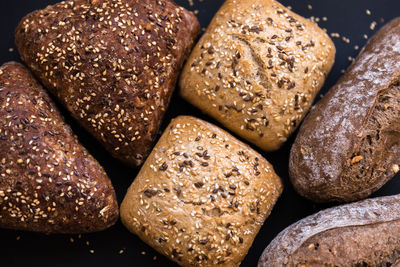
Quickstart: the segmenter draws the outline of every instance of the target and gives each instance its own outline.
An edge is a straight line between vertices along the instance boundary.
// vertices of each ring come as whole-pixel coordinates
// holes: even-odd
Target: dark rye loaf
[[[259,261],[258,267],[291,266],[301,267],[320,266],[396,266],[400,258],[400,206],[400,195],[365,200],[325,210],[301,220],[282,231],[266,248]]]
[[[60,3],[32,13],[23,18],[15,32],[15,41],[22,58],[40,80],[67,108],[78,121],[92,134],[96,137],[113,156],[133,166],[137,166],[141,164],[150,151],[155,137],[175,86],[179,70],[199,31],[199,23],[193,14],[169,1],[153,0],[73,0]]]
[[[118,206],[113,186],[103,169],[99,164],[78,141],[64,121],[51,99],[26,68],[18,63],[8,63],[0,67],[0,222],[0,227],[5,228],[34,231],[48,233],[83,233],[103,230],[113,225],[118,218]]]
[[[304,122],[291,151],[290,158],[290,175],[294,186],[301,195],[318,202],[335,201],[352,201],[364,198],[377,190],[399,171],[400,157],[400,115],[400,19],[395,19],[382,28],[369,42],[343,77],[314,108]]]

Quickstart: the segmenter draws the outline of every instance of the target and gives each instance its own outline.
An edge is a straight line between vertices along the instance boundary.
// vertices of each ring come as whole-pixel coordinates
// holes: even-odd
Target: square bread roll
[[[334,62],[335,47],[328,35],[314,23],[292,12],[274,0],[227,0],[212,20],[206,32],[196,46],[187,62],[180,79],[181,96],[189,102],[217,120],[232,131],[261,148],[268,151],[277,150],[295,130],[309,109],[316,95],[322,86]]]
[[[260,155],[248,146],[212,124],[193,117],[181,116],[171,122],[143,166],[140,172],[129,189],[121,206],[121,218],[125,226],[153,248],[183,266],[238,266],[245,256],[260,228],[271,211],[283,189],[282,181],[275,173],[273,167]]]

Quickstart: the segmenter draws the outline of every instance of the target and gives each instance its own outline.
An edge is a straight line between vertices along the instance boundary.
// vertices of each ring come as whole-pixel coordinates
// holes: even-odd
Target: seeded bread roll
[[[400,195],[371,199],[325,210],[304,219],[290,226],[281,232],[268,246],[260,258],[258,266],[263,267],[300,266],[304,267],[319,266],[393,266],[399,265],[400,255],[400,203]]]
[[[196,46],[187,62],[180,79],[181,95],[188,101],[223,124],[231,130],[264,150],[277,150],[287,139],[296,128],[308,110],[332,66],[334,61],[335,49],[334,45],[326,33],[313,23],[292,12],[274,0],[227,0],[215,16],[204,35]]]
[[[193,117],[180,116],[172,121],[152,152],[128,191],[121,206],[121,220],[128,229],[158,251],[183,266],[238,266],[247,253],[257,233],[272,209],[283,188],[280,178],[275,173],[271,165],[256,152],[227,133],[213,125]]]
[[[16,45],[23,59],[41,81],[88,131],[96,137],[113,156],[133,166],[137,166],[141,164],[150,151],[155,137],[176,83],[178,72],[199,31],[199,23],[194,15],[170,1],[158,0],[69,0],[32,13],[23,18],[16,30]]]
[[[100,231],[112,226],[118,218],[118,206],[113,186],[103,169],[99,164],[78,141],[56,108],[53,102],[44,90],[25,67],[20,64],[11,62],[0,67],[0,164],[0,227],[13,229],[34,231],[46,233],[80,233]]]
[[[400,83],[400,19],[395,19],[374,35],[346,73],[341,79],[314,108],[304,122],[291,151],[289,168],[292,182],[297,191],[302,195],[312,200],[320,202],[335,201],[352,201],[364,198],[377,190],[399,171],[400,157]]]

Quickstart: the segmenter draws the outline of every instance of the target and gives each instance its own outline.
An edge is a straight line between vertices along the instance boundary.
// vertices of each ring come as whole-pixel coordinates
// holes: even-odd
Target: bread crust
[[[400,159],[400,123],[398,116],[400,101],[400,19],[398,18],[390,22],[372,37],[346,73],[340,80],[313,109],[305,120],[291,150],[289,167],[291,180],[297,191],[302,195],[317,202],[338,201],[352,201],[364,198],[380,188],[399,170]]]
[[[15,31],[15,42],[22,59],[50,92],[58,98],[87,131],[91,133],[115,157],[134,167],[142,163],[150,151],[176,83],[178,73],[200,29],[198,21],[192,13],[176,5],[172,1],[156,0],[69,0],[34,12],[24,17]]]
[[[33,231],[47,233],[83,233],[103,230],[113,225],[118,220],[118,204],[112,184],[101,166],[78,141],[46,92],[25,67],[18,63],[10,62],[0,67],[0,169],[0,227],[13,229]]]
[[[124,225],[148,244],[161,253],[182,266],[238,266],[247,253],[257,233],[272,209],[283,189],[282,181],[275,173],[271,165],[256,152],[218,127],[194,117],[180,116],[171,122],[143,166],[127,193],[121,205],[121,218]]]
[[[321,87],[333,64],[335,55],[335,47],[328,35],[314,23],[292,12],[274,0],[227,0],[214,17],[207,30],[193,50],[185,66],[180,79],[180,94],[189,102],[214,118],[232,131],[264,150],[271,151],[279,149],[297,127],[310,107],[317,93]]]
[[[400,195],[365,200],[324,210],[301,220],[282,231],[268,246],[264,251],[259,261],[258,267],[292,266],[394,266],[400,258],[400,245],[398,241],[400,237]]]

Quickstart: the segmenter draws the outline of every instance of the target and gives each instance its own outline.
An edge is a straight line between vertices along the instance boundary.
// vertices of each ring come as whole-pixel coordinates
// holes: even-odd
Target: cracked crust
[[[374,35],[349,69],[342,78],[313,109],[305,120],[301,128],[291,151],[289,167],[291,180],[297,191],[302,195],[317,202],[338,201],[352,201],[364,198],[377,190],[399,171],[400,157],[400,122],[398,118],[400,102],[400,90],[399,86],[400,70],[400,19],[395,19]]]
[[[113,225],[118,220],[118,204],[112,184],[101,166],[78,141],[64,121],[50,97],[24,66],[14,62],[9,62],[0,67],[0,146],[0,227],[12,229],[25,230],[47,233],[83,233],[103,230]]]
[[[257,233],[272,209],[283,188],[282,182],[269,163],[256,152],[216,126],[192,117],[180,116],[172,121],[162,136],[129,189],[121,206],[121,219],[126,227],[155,249],[182,266],[238,266],[247,253]]]
[[[400,259],[400,216],[400,195],[365,200],[325,210],[301,220],[282,231],[269,245],[263,253],[259,261],[258,267],[301,266],[305,267],[318,266],[396,266]]]
[[[335,48],[327,34],[311,22],[292,12],[274,0],[227,0],[215,16],[201,39],[195,47],[185,66],[180,79],[180,94],[189,102],[216,119],[232,131],[265,150],[277,150],[287,139],[297,127],[309,109],[317,93],[321,87],[334,62]]]
[[[179,71],[200,29],[199,23],[193,14],[169,1],[159,0],[70,0],[33,12],[22,19],[15,32],[16,45],[23,60],[51,93],[55,95],[88,132],[92,134],[115,157],[134,167],[140,165],[149,153],[175,86]]]

